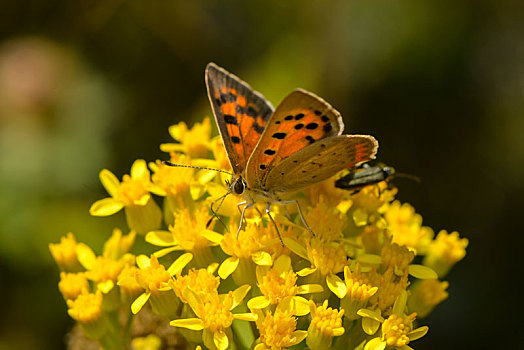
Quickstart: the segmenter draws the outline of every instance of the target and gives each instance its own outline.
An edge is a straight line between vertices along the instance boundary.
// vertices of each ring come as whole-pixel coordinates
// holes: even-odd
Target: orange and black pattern
[[[270,103],[266,101],[262,95],[252,90],[248,84],[211,62],[206,69],[206,83],[208,91],[208,96],[230,161],[235,174],[242,173],[252,152],[257,144],[266,125],[273,112],[273,108]]]

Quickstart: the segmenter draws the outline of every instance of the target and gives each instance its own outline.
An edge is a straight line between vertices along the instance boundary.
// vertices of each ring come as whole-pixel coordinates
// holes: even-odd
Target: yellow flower
[[[166,247],[154,253],[156,257],[162,257],[174,251],[184,250],[193,254],[196,266],[208,266],[216,259],[210,248],[219,244],[223,236],[211,230],[212,225],[207,229],[207,224],[210,218],[207,208],[202,207],[192,213],[187,208],[175,213],[175,223],[169,227],[169,231],[151,231],[146,235],[145,240],[150,243],[157,246]]]
[[[329,243],[322,242],[319,238],[313,237],[310,241],[306,241],[306,251],[304,252],[303,248],[290,240],[285,240],[285,242],[292,251],[308,260],[311,264],[311,267],[302,269],[296,273],[300,276],[306,277],[308,282],[318,283],[323,287],[327,286],[334,294],[341,298],[346,294],[346,288],[344,282],[336,274],[343,271],[344,267],[348,264],[347,254],[342,244],[333,242]],[[312,298],[317,301],[321,301],[329,297],[327,290],[322,294],[317,294]]]
[[[79,272],[85,270],[79,261],[77,247],[83,244],[77,244],[76,240],[72,233],[68,233],[65,237],[61,237],[60,243],[54,244],[53,243],[49,244],[49,248],[52,255],[55,261],[59,267],[62,271],[71,272]]]
[[[401,205],[399,201],[395,201],[386,207],[384,216],[388,224],[388,229],[393,237],[393,241],[401,246],[404,245],[415,250],[417,254],[424,254],[427,250],[430,243],[433,237],[433,230],[428,227],[422,226],[422,217],[418,214],[417,214],[412,206],[406,203]]]
[[[86,336],[91,339],[100,339],[105,334],[108,329],[108,323],[102,311],[102,303],[103,299],[101,291],[98,291],[93,294],[86,292],[80,295],[74,300],[67,300],[68,310],[68,315],[76,321],[80,323]]]
[[[265,266],[257,266],[256,270],[256,274],[259,288],[263,295],[252,298],[248,301],[247,306],[251,309],[260,309],[265,308],[271,305],[276,305],[286,298],[291,297],[295,305],[295,314],[300,316],[309,313],[308,301],[297,295],[321,292],[323,291],[322,286],[313,284],[306,284],[298,286],[296,283],[297,275],[292,271],[291,260],[289,256],[283,255],[276,259],[272,268]]]
[[[260,334],[260,343],[255,346],[253,350],[277,350],[284,349],[302,342],[308,334],[308,331],[296,330],[297,320],[294,316],[294,312],[288,299],[279,304],[274,312],[269,311],[264,315],[260,309],[255,312],[258,317],[256,324]]]
[[[155,202],[149,192],[154,187],[150,181],[150,174],[145,161],[140,159],[134,162],[131,168],[131,175],[125,174],[121,183],[115,175],[105,168],[100,173],[100,179],[107,192],[112,196],[95,202],[90,209],[91,215],[98,216],[109,216],[125,208],[126,219],[129,227],[138,233],[143,234],[149,231],[159,228],[161,223],[161,213],[160,209]]]
[[[308,348],[313,350],[330,348],[333,337],[342,335],[346,331],[342,325],[342,317],[344,313],[344,310],[338,310],[328,307],[328,301],[326,300],[321,304],[323,305],[317,307],[311,299],[309,302],[311,315],[311,322],[308,329],[308,334],[306,341]]]
[[[135,266],[125,265],[118,277],[117,285],[119,286],[122,300],[125,304],[130,306],[133,301],[142,293],[143,289],[137,281],[136,277],[139,272],[139,268]]]
[[[423,318],[430,314],[437,305],[448,297],[446,290],[449,286],[449,282],[442,282],[435,279],[431,280],[426,280],[416,281],[409,289],[411,294],[408,300],[408,309],[416,312],[419,317]]]
[[[159,160],[148,164],[153,172],[152,181],[155,186],[151,191],[160,196],[165,196],[163,207],[164,213],[164,220],[168,226],[172,224],[174,220],[173,213],[179,210],[186,208],[193,211],[195,208],[196,201],[204,195],[206,191],[206,184],[215,177],[216,172],[207,170],[197,170],[187,167],[175,167],[167,165]],[[171,157],[170,161],[174,164],[194,166],[202,166],[199,164],[183,154],[177,153],[171,153]]]
[[[117,260],[123,256],[130,251],[135,241],[136,234],[132,231],[127,235],[122,235],[122,231],[116,227],[113,231],[112,236],[105,242],[103,252],[103,256],[110,259]]]
[[[312,231],[315,233],[316,237],[325,242],[329,242],[341,239],[343,236],[343,231],[346,225],[346,216],[344,215],[334,207],[330,206],[324,200],[322,196],[319,201],[313,206],[309,207],[306,215],[308,224]]]
[[[237,239],[236,234],[236,226],[233,222],[231,231],[224,234],[223,239],[219,244],[222,249],[229,257],[223,261],[218,271],[219,276],[225,280],[229,275],[233,274],[233,280],[238,284],[246,283],[249,284],[256,284],[255,273],[256,265],[268,266],[272,266],[272,258],[270,254],[264,250],[264,246],[259,234],[265,230],[261,225],[248,221],[244,231],[241,231]]]
[[[381,326],[381,335],[370,340],[366,344],[364,350],[377,350],[392,349],[405,350],[410,348],[407,344],[412,341],[421,338],[429,331],[427,325],[413,330],[413,323],[416,317],[416,312],[409,315],[404,314],[408,295],[405,291],[398,296],[392,309],[391,315],[385,320],[378,312],[366,309],[359,310],[358,314],[363,317],[362,324],[363,330],[369,335],[375,334],[379,326]]]
[[[205,118],[202,123],[195,123],[191,129],[188,129],[186,122],[181,122],[169,128],[169,132],[173,139],[180,143],[173,143],[161,144],[160,149],[164,152],[182,152],[193,158],[204,158],[208,156],[210,148],[211,125],[210,118]]]
[[[206,295],[210,295],[217,290],[220,283],[219,277],[215,276],[214,273],[218,266],[217,262],[206,268],[197,269],[192,269],[185,275],[177,274],[174,278],[170,280],[170,286],[182,302],[187,303],[187,301],[184,296],[184,292],[186,288],[189,288],[204,299]]]
[[[134,338],[131,343],[131,348],[134,350],[158,350],[162,349],[162,340],[158,335],[154,334],[150,334],[146,336]]]
[[[184,267],[190,262],[193,257],[191,253],[185,253],[175,260],[171,266],[167,269],[162,265],[154,255],[150,258],[143,255],[137,256],[137,264],[140,270],[136,274],[136,280],[145,292],[140,295],[133,303],[131,307],[133,314],[137,314],[141,310],[145,303],[149,301],[153,312],[160,316],[173,317],[176,313],[179,303],[178,299],[175,294],[171,289],[169,282],[172,276],[181,272]]]
[[[463,259],[466,253],[466,248],[468,244],[468,240],[464,238],[460,239],[458,232],[447,233],[447,231],[441,230],[434,241],[430,244],[428,252],[424,259],[424,264],[435,270],[440,278],[444,277],[454,265],[454,264]]]
[[[86,277],[84,273],[69,273],[61,272],[60,275],[59,289],[65,299],[69,299],[73,300],[77,298],[80,294],[85,293],[89,291],[89,285]]]
[[[390,267],[383,274],[377,273],[375,269],[373,269],[369,276],[370,284],[378,288],[377,292],[369,298],[369,304],[385,313],[390,312],[389,308],[393,305],[398,296],[404,291],[405,291],[408,284],[408,273],[406,270],[403,276],[399,277],[394,274],[394,269]]]
[[[360,265],[357,263],[355,272],[351,272],[349,266],[344,267],[344,280],[346,288],[346,293],[341,300],[341,306],[345,311],[345,317],[352,321],[358,318],[357,312],[362,308],[366,307],[369,299],[377,292],[378,288],[370,284],[366,276],[360,272]]]
[[[208,295],[204,298],[189,288],[185,288],[185,298],[198,318],[177,319],[170,322],[171,326],[186,328],[192,330],[203,330],[202,339],[205,346],[211,349],[225,350],[229,347],[233,339],[232,338],[231,326],[234,319],[239,319],[249,321],[255,321],[256,317],[253,313],[233,314],[231,311],[241,303],[250,289],[250,286],[244,285],[224,295],[219,295],[216,292]]]

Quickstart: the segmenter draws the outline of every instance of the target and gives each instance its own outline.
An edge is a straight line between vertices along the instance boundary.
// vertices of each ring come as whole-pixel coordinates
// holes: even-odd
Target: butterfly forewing
[[[318,141],[328,137],[340,135],[344,127],[340,114],[330,105],[318,96],[300,89],[297,89],[288,95],[280,104],[269,121],[263,134],[249,160],[246,171],[246,177],[249,187],[256,188],[261,188],[270,172],[285,159],[308,147]]]
[[[235,174],[240,174],[245,168],[248,160],[259,140],[269,119],[273,112],[273,107],[260,93],[253,91],[248,84],[213,63],[209,63],[206,69],[206,82],[208,95],[222,139]]]
[[[345,168],[350,168],[374,158],[378,148],[378,143],[372,136],[366,135],[341,135],[323,139],[303,149],[299,152],[285,159],[269,172],[266,181],[262,186],[265,190],[275,192],[288,192],[298,190],[328,178]]]

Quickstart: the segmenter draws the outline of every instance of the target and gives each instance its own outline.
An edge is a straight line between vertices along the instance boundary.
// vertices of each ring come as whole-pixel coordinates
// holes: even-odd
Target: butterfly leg
[[[303,214],[300,206],[298,200],[291,200],[287,201],[279,201],[276,203],[281,204],[295,204],[297,207],[300,218],[307,230],[314,236],[316,236],[307,223]]]
[[[246,209],[253,206],[255,204],[253,203],[247,203],[247,201],[245,201],[238,204],[237,203],[237,207],[240,211],[240,206],[246,204],[242,210],[241,212],[241,216],[239,226],[237,232],[237,240],[244,223],[244,217]]]
[[[273,224],[276,230],[278,236],[282,245],[283,247],[284,245],[284,244],[278,228],[275,221],[271,215],[270,212],[271,205],[269,202],[266,207],[265,211],[268,216]]]

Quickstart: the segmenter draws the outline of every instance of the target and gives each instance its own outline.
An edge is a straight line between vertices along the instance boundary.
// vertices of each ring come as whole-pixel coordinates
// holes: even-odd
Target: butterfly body
[[[269,207],[272,202],[279,201],[283,194],[300,190],[330,177],[345,168],[350,168],[374,158],[378,147],[377,141],[370,135],[343,135],[344,123],[338,111],[325,101],[312,93],[299,89],[292,91],[275,109],[263,96],[237,77],[211,62],[207,67],[205,76],[208,95],[223,142],[234,173],[234,178],[229,191],[244,196],[246,206],[261,200],[267,202]]]

